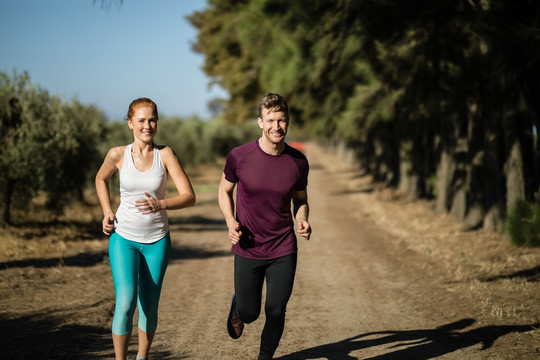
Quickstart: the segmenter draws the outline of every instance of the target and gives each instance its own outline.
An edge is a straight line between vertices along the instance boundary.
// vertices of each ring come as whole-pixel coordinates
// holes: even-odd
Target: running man
[[[266,279],[265,325],[262,333],[258,360],[272,359],[284,330],[286,307],[292,292],[297,262],[297,241],[295,233],[293,214],[297,224],[297,232],[303,238],[309,241],[312,231],[308,221],[309,207],[307,200],[307,183],[309,167],[306,157],[300,152],[285,143],[289,122],[289,112],[286,100],[281,95],[269,93],[260,100],[258,123],[263,135],[258,139],[233,149],[228,156],[220,184],[218,198],[220,209],[226,221],[234,255],[234,283],[235,289],[227,321],[228,335],[237,340],[242,334],[245,324],[255,321],[260,314],[263,284]],[[236,200],[233,194],[236,187]],[[293,205],[293,213],[291,211],[291,200]]]

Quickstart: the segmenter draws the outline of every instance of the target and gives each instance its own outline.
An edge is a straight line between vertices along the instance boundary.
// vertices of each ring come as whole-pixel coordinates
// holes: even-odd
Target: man
[[[234,255],[234,277],[235,289],[227,322],[227,328],[230,336],[235,340],[241,336],[245,324],[255,321],[260,313],[263,283],[266,278],[266,295],[265,306],[266,322],[262,333],[258,360],[272,359],[277,348],[284,329],[286,307],[292,291],[297,261],[297,243],[291,206],[292,200],[294,216],[297,222],[297,233],[308,241],[312,232],[308,221],[309,209],[307,198],[307,181],[309,166],[305,156],[285,143],[289,122],[288,103],[280,95],[269,93],[260,100],[258,123],[263,133],[259,139],[233,149],[228,156],[219,188],[218,198],[220,209],[226,221]],[[236,202],[233,194],[237,184]]]

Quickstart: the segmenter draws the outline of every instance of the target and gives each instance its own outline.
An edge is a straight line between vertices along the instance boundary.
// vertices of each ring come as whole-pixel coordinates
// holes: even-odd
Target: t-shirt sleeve
[[[307,159],[304,163],[304,165],[300,170],[300,177],[296,184],[295,189],[297,191],[301,191],[306,189],[307,187],[308,181],[309,165],[307,161]]]
[[[238,178],[236,172],[236,166],[237,162],[236,153],[233,151],[231,151],[228,156],[226,162],[224,170],[225,179],[230,182],[234,183],[238,182]]]

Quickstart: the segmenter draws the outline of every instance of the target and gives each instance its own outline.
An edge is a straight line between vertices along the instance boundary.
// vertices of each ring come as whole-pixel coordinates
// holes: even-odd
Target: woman
[[[115,147],[109,150],[96,176],[96,189],[104,214],[102,225],[104,234],[110,235],[109,254],[116,295],[116,302],[112,328],[113,343],[117,360],[125,360],[132,330],[132,324],[135,307],[138,302],[139,314],[138,328],[139,342],[137,360],[146,360],[157,326],[158,304],[163,280],[170,254],[171,242],[168,226],[167,210],[186,208],[195,205],[195,195],[190,182],[173,150],[167,146],[156,146],[153,141],[157,131],[158,113],[156,104],[148,98],[138,98],[130,104],[127,116],[127,123],[133,133],[134,142],[130,145]],[[109,190],[109,180],[117,169],[119,170],[120,186],[120,203],[116,213],[112,212]],[[168,172],[178,191],[178,196],[165,198],[165,187]]]

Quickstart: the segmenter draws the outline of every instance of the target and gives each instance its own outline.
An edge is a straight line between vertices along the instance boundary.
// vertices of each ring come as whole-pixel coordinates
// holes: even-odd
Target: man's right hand
[[[229,238],[231,242],[233,245],[238,243],[242,237],[241,224],[235,221],[230,227],[229,225]]]

